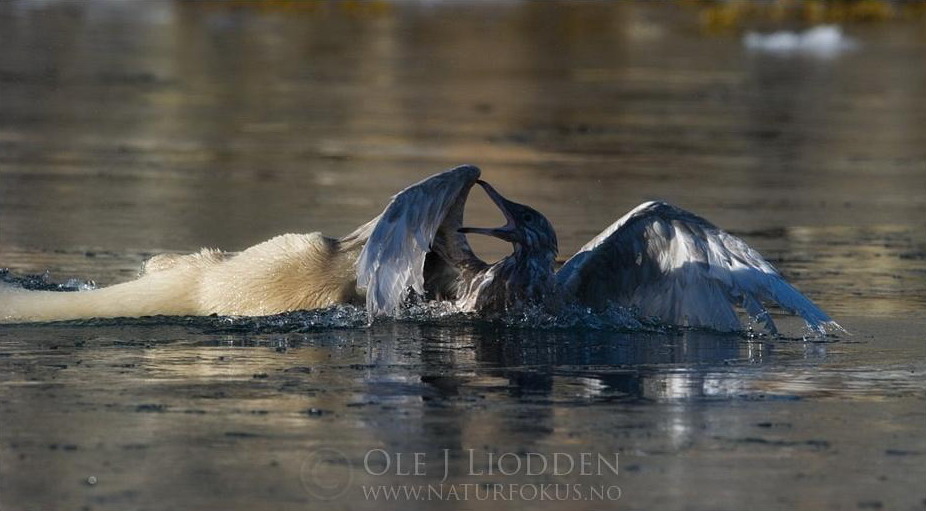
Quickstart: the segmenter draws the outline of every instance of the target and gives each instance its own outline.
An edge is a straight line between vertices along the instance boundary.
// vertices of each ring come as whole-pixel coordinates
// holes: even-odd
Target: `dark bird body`
[[[358,282],[367,288],[367,309],[374,315],[391,314],[412,292],[430,299],[451,300],[463,311],[494,315],[534,305],[553,312],[570,303],[599,310],[613,304],[636,309],[642,316],[655,317],[667,323],[734,331],[743,327],[734,307],[739,306],[774,333],[775,325],[762,302],[771,301],[792,313],[800,315],[811,329],[820,332],[835,324],[825,313],[783,279],[776,269],[743,241],[723,231],[702,218],[667,203],[655,201],[642,204],[600,233],[556,271],[557,239],[551,223],[535,209],[508,200],[487,183],[478,179],[479,169],[463,165],[416,185],[428,189],[432,184],[444,194],[414,192],[415,197],[404,196],[416,186],[398,194],[383,215],[392,215],[394,225],[379,223],[373,231],[358,264]],[[462,227],[462,209],[472,185],[480,184],[506,217],[506,225],[496,228]],[[486,234],[512,243],[513,252],[491,266],[474,255],[466,240],[464,233]],[[410,201],[427,203],[428,222],[421,222],[414,213],[421,210],[407,206]],[[420,258],[421,266],[407,264]]]

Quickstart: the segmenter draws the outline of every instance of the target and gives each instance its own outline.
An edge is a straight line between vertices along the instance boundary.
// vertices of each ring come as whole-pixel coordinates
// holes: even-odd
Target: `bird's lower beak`
[[[466,233],[472,233],[488,235],[507,241],[515,241],[516,226],[514,218],[507,205],[508,201],[490,185],[486,182],[481,180],[477,180],[478,184],[483,187],[487,194],[499,208],[506,218],[506,223],[503,227],[494,228],[460,227],[457,232]]]
[[[466,227],[458,228],[458,232],[463,233],[472,233],[488,235],[507,241],[514,242],[513,232],[512,230],[504,227],[498,228],[488,228]]]

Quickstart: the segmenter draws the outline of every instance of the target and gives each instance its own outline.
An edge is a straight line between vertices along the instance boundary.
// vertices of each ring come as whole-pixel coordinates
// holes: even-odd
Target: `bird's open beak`
[[[478,184],[483,187],[487,194],[498,207],[506,218],[506,223],[503,227],[494,228],[460,227],[457,232],[466,233],[474,233],[487,235],[499,238],[503,240],[512,242],[515,241],[516,225],[514,217],[508,206],[509,201],[505,198],[486,182],[481,180],[477,180]]]

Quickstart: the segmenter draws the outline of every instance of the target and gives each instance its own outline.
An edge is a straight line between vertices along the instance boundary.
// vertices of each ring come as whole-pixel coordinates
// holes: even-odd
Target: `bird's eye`
[[[528,223],[532,222],[534,218],[532,214],[528,213],[524,213],[526,214],[522,215],[522,220],[527,223]]]

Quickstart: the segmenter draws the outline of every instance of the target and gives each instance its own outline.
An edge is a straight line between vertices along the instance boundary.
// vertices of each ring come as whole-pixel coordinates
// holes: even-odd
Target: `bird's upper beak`
[[[498,207],[506,218],[506,224],[500,227],[494,228],[460,227],[457,232],[466,233],[474,233],[483,234],[499,238],[513,243],[517,232],[515,219],[508,205],[511,202],[506,199],[485,181],[477,180],[478,184],[483,187],[487,194]]]

